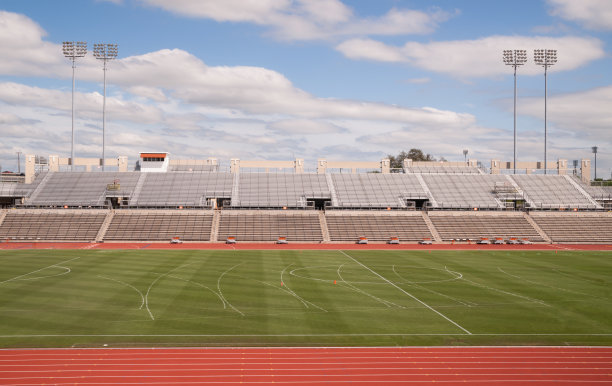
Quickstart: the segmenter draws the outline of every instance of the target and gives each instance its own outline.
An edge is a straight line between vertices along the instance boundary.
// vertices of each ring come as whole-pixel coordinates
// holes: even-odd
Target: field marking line
[[[532,298],[522,295],[499,289],[492,287],[466,279],[467,278],[462,278],[462,280],[475,286],[488,289],[494,291],[499,292],[504,294],[521,298],[529,301],[530,302],[537,303],[543,305],[547,307],[553,307],[541,300]],[[445,265],[445,269],[450,272],[456,272],[449,270]]]
[[[472,335],[472,333],[454,321],[432,307],[406,291],[381,275],[346,253],[341,250],[339,252],[369,271],[388,283],[394,287],[426,307],[437,314],[457,327],[469,335]]]
[[[27,278],[17,279],[16,281],[36,280],[42,279],[59,276],[65,275],[71,272],[71,270],[69,267],[65,267],[57,265],[58,266],[55,267],[60,268],[67,270],[63,272],[58,274],[51,275],[39,276],[31,278]]]
[[[228,308],[227,307],[225,300],[216,292],[210,288],[202,284],[188,279],[182,278],[178,276],[172,275],[168,275],[168,277],[174,278],[176,279],[185,281],[195,285],[199,286],[208,290],[217,296],[221,301],[224,309]]]
[[[602,299],[602,298],[592,295],[576,291],[574,291],[562,288],[549,285],[529,280],[517,275],[511,274],[505,271],[500,267],[497,267],[498,270],[504,274],[517,279],[533,284],[550,288],[558,290],[575,294],[583,295],[600,299]]]
[[[141,304],[139,308],[140,309],[144,308],[145,301],[145,297],[143,293],[138,289],[132,285],[130,284],[117,279],[112,278],[101,275],[97,275],[98,277],[116,282],[133,289],[141,296],[142,300]]]
[[[222,278],[229,272],[240,265],[244,263],[242,262],[235,265],[222,273],[219,277],[217,281],[217,288],[221,297],[226,304],[232,309],[243,316],[245,316],[245,314],[232,305],[224,296],[220,286]]]
[[[409,285],[416,287],[429,292],[449,299],[468,307],[476,306],[479,304],[467,301],[465,302],[453,297],[436,291],[425,287],[416,283],[410,281],[401,276],[396,270],[394,265],[392,265],[392,270],[398,277]],[[456,280],[460,279],[463,275],[455,277],[457,278],[450,280]]]
[[[560,274],[567,277],[580,281],[584,281],[592,283],[599,285],[603,285],[602,283],[595,280],[584,278],[580,276],[577,275],[564,272],[557,268],[551,268],[551,270]],[[606,283],[609,281],[605,281]]]
[[[81,257],[77,257],[57,263],[35,270],[31,272],[20,275],[7,280],[1,281],[0,284],[2,284],[13,281],[21,279],[21,278],[29,275],[49,268],[56,267],[60,264],[63,264],[80,258]],[[66,267],[61,267],[64,268]]]
[[[343,284],[349,288],[357,292],[372,298],[377,301],[381,303],[387,307],[390,308],[394,306],[400,308],[405,309],[405,307],[398,305],[394,303],[375,296],[359,288],[348,282],[342,277],[341,272],[342,267],[346,264],[341,264],[337,269],[337,274]]]
[[[155,318],[149,307],[148,297],[151,290],[155,283],[161,279],[161,278],[166,276],[170,274],[172,272],[179,269],[190,265],[195,263],[188,263],[174,268],[167,272],[158,276],[149,286],[146,292],[145,297],[145,305],[150,317],[151,317],[151,320],[155,320]]]

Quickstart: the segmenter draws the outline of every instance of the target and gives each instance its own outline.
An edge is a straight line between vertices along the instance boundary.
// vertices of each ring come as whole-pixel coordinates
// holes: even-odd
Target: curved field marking
[[[174,268],[167,272],[159,275],[149,286],[146,292],[145,297],[145,306],[148,313],[151,318],[151,320],[155,320],[155,318],[149,307],[149,303],[148,299],[150,292],[152,288],[156,283],[158,281],[162,278],[169,275],[172,272],[179,269],[190,265],[195,263],[189,263]]]
[[[142,301],[140,306],[139,309],[143,308],[145,304],[145,297],[143,293],[138,289],[132,285],[123,281],[108,277],[102,275],[98,275],[98,277],[116,282],[123,285],[133,289],[141,296]]]
[[[217,296],[222,303],[224,309],[226,309],[227,305],[225,301],[222,296],[220,296],[217,292],[206,286],[200,283],[190,280],[182,278],[178,276],[170,275],[167,276],[173,278],[180,280],[199,286],[208,290]]]
[[[339,251],[339,252],[369,271],[400,291],[418,302],[435,313],[451,323],[469,335],[472,333],[451,319],[435,309],[429,305],[403,289],[396,284],[390,281],[384,277],[354,258],[343,251]]]
[[[435,294],[449,299],[468,307],[476,306],[478,304],[473,302],[465,301],[465,302],[453,297],[433,290],[425,287],[414,282],[409,281],[402,277],[395,269],[395,264],[392,267],[393,272],[401,279],[405,281],[407,284]],[[463,275],[459,276],[456,276],[455,279],[449,279],[452,280],[456,280],[460,279]]]
[[[595,296],[588,294],[576,291],[569,290],[558,287],[553,286],[537,282],[526,279],[517,275],[511,274],[505,271],[500,267],[497,267],[498,270],[504,274],[511,277],[536,285],[547,287],[553,289],[570,293],[582,295],[591,297],[600,298]]]
[[[405,307],[398,305],[394,303],[375,296],[353,285],[352,283],[345,281],[341,274],[341,269],[346,264],[341,264],[337,270],[337,274],[340,279],[342,284],[343,284],[350,289],[367,296],[383,304],[387,307],[390,308],[394,306],[400,308],[405,308]]]
[[[309,301],[304,299],[288,288],[285,288],[286,284],[280,286],[263,281],[242,276],[237,276],[246,280],[250,280],[279,290],[288,294],[294,297],[302,303],[305,308],[310,308],[309,305],[320,310],[324,312],[328,312],[328,311],[317,305]]]
[[[498,292],[523,299],[549,307],[553,307],[541,300],[518,294],[503,290],[492,287],[479,283],[466,279],[462,277],[461,281],[462,280],[475,286],[488,289],[492,291]],[[451,272],[455,272],[450,270],[445,266],[445,269]]]
[[[73,261],[80,258],[81,257],[77,257],[67,260],[54,264],[35,270],[31,272],[20,275],[0,282],[0,284],[8,283],[9,282],[19,280],[24,277],[44,270],[52,267],[56,267],[60,264],[62,264]]]
[[[51,275],[39,276],[31,278],[25,278],[17,279],[16,281],[36,280],[65,275],[71,272],[71,268],[56,265],[55,267],[64,269],[67,270],[63,272],[58,274]]]
[[[229,272],[240,265],[244,263],[242,262],[235,265],[224,272],[220,275],[217,281],[217,288],[222,299],[229,307],[235,311],[243,316],[245,316],[245,314],[232,305],[225,297],[221,289],[221,281],[224,276]]]
[[[566,273],[556,268],[551,268],[552,270],[553,271],[558,273],[564,276],[571,278],[575,280],[584,281],[592,283],[599,285],[602,285],[602,283],[595,280],[584,278],[580,276],[573,274]]]

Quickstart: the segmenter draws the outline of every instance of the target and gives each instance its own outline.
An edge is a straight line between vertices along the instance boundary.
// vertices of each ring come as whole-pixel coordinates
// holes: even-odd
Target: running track
[[[373,348],[359,347],[355,348],[186,348],[122,349],[34,349],[0,350],[0,384],[23,385],[93,385],[166,384],[170,385],[193,384],[312,384],[316,383],[341,384],[424,384],[441,383],[445,385],[466,384],[540,385],[563,384],[612,384],[612,347],[403,347]]]

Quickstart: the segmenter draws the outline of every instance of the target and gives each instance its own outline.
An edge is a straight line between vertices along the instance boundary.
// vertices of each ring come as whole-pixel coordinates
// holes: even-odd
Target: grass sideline
[[[260,250],[256,251],[189,250],[0,250],[0,347],[199,346],[324,346],[463,345],[612,345],[612,295],[611,291],[612,263],[610,252],[580,251],[411,251]]]

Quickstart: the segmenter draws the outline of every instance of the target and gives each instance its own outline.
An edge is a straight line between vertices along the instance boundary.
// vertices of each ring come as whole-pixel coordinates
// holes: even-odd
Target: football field
[[[612,253],[603,251],[491,251],[259,250],[0,250],[0,347],[25,347],[254,346],[528,345],[612,345]]]

